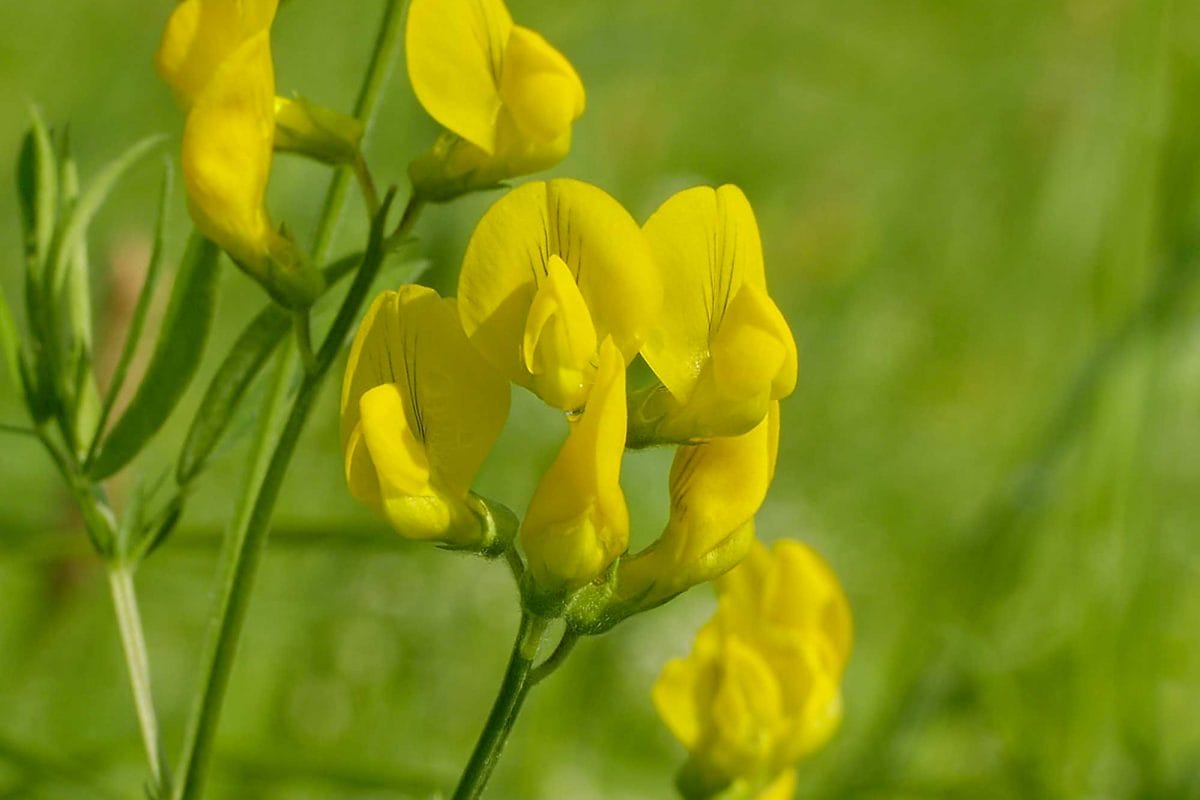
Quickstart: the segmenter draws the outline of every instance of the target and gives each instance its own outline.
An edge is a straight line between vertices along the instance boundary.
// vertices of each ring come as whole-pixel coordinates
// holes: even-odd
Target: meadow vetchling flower
[[[767,293],[761,243],[752,208],[739,188],[727,184],[719,188],[695,187],[672,196],[644,223],[643,230],[670,297],[657,324],[648,331],[642,355],[662,383],[631,398],[630,439],[637,446],[666,442],[683,443],[746,433],[763,419],[771,403],[791,394],[797,379],[797,354],[794,339],[782,314]]]
[[[437,541],[453,548],[485,550],[501,543],[493,542],[496,513],[507,513],[470,491],[475,476],[508,418],[509,386],[477,353],[462,332],[452,299],[444,299],[428,288],[410,285],[379,295],[364,317],[352,346],[342,391],[341,428],[346,477],[353,497],[377,510],[405,538]]]
[[[446,130],[431,150],[409,167],[415,192],[427,200],[444,200],[475,189],[490,187],[505,179],[546,169],[564,158],[570,148],[572,123],[584,112],[585,96],[582,82],[570,62],[537,32],[514,24],[503,0],[413,0],[409,8],[406,32],[407,69],[415,92],[424,109]]]

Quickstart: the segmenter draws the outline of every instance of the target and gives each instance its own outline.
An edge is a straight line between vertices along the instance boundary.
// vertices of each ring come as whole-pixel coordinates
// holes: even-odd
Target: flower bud
[[[407,68],[416,94],[423,107],[447,130],[428,152],[412,163],[409,170],[415,193],[426,200],[445,201],[467,192],[490,188],[509,178],[544,170],[564,158],[570,147],[572,123],[584,112],[585,98],[582,82],[568,60],[537,33],[514,24],[502,0],[414,0],[410,7],[406,31]]]
[[[274,147],[276,151],[296,153],[326,164],[335,166],[353,164],[360,158],[360,146],[364,131],[362,123],[355,118],[312,103],[302,98],[275,97],[275,118]]]

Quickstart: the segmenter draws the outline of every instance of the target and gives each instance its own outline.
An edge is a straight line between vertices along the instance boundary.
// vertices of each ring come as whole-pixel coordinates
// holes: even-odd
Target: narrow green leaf
[[[202,470],[208,458],[224,433],[241,399],[271,354],[291,329],[291,314],[279,305],[272,302],[254,318],[237,339],[210,382],[190,428],[178,462],[176,477],[179,484],[184,487]]]
[[[171,298],[149,366],[130,405],[104,440],[95,458],[89,463],[87,472],[95,481],[110,476],[130,461],[159,429],[174,408],[194,375],[206,342],[214,312],[220,250],[214,244],[198,233],[193,233],[174,284]]]
[[[79,237],[66,255],[65,268],[65,285],[71,346],[82,345],[82,350],[90,356],[92,349],[92,317],[89,266],[86,235]],[[60,179],[59,184],[62,207],[70,217],[79,198],[79,180],[77,166],[71,154],[69,132],[64,130],[59,151],[60,165]]]
[[[20,371],[21,349],[20,337],[7,299],[2,287],[0,287],[0,348],[3,352],[3,356],[11,383],[15,387],[23,390],[23,383]]]
[[[49,132],[37,108],[30,106],[31,126],[22,143],[17,170],[17,185],[23,224],[27,262],[40,283],[40,270],[45,264],[55,227],[58,202],[58,171],[54,149]]]
[[[292,314],[274,302],[267,304],[242,331],[211,380],[190,427],[177,465],[176,476],[179,486],[186,486],[201,472],[235,417],[242,400],[274,350],[292,329]],[[330,265],[323,270],[326,286],[332,286],[361,262],[361,254],[353,254]]]
[[[130,366],[136,354],[160,274],[163,257],[168,204],[173,182],[173,165],[169,158],[164,163],[164,172],[160,190],[157,214],[151,255],[123,346],[102,404],[94,437],[89,450],[89,461],[100,443],[100,436],[106,427],[114,406],[119,397]]]
[[[76,251],[95,215],[123,175],[165,137],[157,134],[139,141],[107,165],[90,183],[86,190],[80,195],[61,225],[43,282],[46,297],[57,298],[60,294],[65,280],[68,261]]]

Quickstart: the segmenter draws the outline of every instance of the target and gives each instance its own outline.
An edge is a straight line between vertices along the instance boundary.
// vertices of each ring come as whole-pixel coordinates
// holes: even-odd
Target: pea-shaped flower
[[[515,24],[502,0],[413,0],[407,13],[406,50],[408,71],[416,96],[427,111],[446,131],[430,152],[412,164],[410,171],[416,193],[430,200],[443,200],[474,189],[489,187],[505,179],[546,169],[564,158],[570,148],[572,123],[584,112],[585,98],[582,82],[570,62],[538,33]]]
[[[341,425],[346,477],[353,497],[377,510],[405,538],[436,541],[450,547],[492,552],[503,547],[516,528],[507,511],[470,492],[473,480],[504,425],[509,407],[509,385],[478,355],[461,330],[453,300],[440,298],[429,288],[409,285],[380,295],[367,312],[352,345],[342,393]]]
[[[506,194],[485,213],[468,243],[459,281],[459,310],[466,334],[490,363],[506,377],[538,394],[546,403],[569,412],[584,407],[599,364],[597,344],[611,337],[624,367],[634,358],[662,305],[661,285],[640,229],[622,206],[600,189],[578,181],[562,179],[526,184]]]
[[[600,348],[599,366],[586,408],[570,425],[568,436],[557,457],[538,484],[521,527],[521,544],[527,553],[531,575],[543,595],[560,597],[600,577],[627,547],[629,536],[629,515],[619,481],[626,431],[625,368],[623,357],[609,337]]]
[[[767,293],[761,243],[753,212],[743,193],[733,185],[718,188],[698,187],[682,191],[666,201],[647,221],[643,229],[670,296],[657,323],[648,333],[642,355],[662,383],[632,399],[629,437],[634,445],[668,442],[689,442],[744,433],[762,421],[772,403],[792,393],[798,376],[795,340],[778,308]]]
[[[275,79],[269,35],[278,0],[186,0],[178,5],[168,21],[155,62],[160,76],[170,85],[187,113],[182,145],[182,164],[190,213],[198,229],[228,253],[236,263],[285,306],[304,308],[322,292],[322,279],[291,239],[274,228],[265,207],[265,197],[276,139]],[[288,134],[282,143],[289,149],[329,158],[332,138],[342,138],[341,149],[356,152],[362,128],[353,120],[326,110],[315,112],[323,122],[320,141],[313,142],[313,106],[281,99],[280,107]]]
[[[824,744],[836,729],[841,717],[840,683],[852,640],[849,606],[834,574],[815,552],[798,542],[782,540],[770,551],[758,543],[743,563],[716,582],[719,610],[698,634],[691,655],[668,663],[653,690],[654,702],[666,724],[691,753],[678,779],[681,792],[688,798],[713,797],[732,784],[782,793],[791,782],[793,764]]]
[[[742,561],[755,541],[754,517],[763,502],[774,473],[779,433],[779,412],[777,402],[755,428],[742,436],[717,438],[700,445],[678,447],[670,473],[670,517],[662,535],[651,546],[620,563],[615,604],[629,604],[622,613],[640,611],[665,602],[686,589],[722,575]]]

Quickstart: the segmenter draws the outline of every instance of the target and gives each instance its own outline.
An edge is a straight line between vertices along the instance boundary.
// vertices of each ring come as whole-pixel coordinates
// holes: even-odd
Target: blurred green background
[[[510,1],[516,19],[543,32],[576,63],[589,92],[571,156],[555,172],[599,183],[642,219],[675,189],[699,182],[740,184],[759,215],[772,289],[794,328],[801,352],[801,386],[785,404],[780,472],[758,523],[763,537],[794,536],[814,544],[834,565],[850,596],[858,628],[841,733],[801,770],[801,796],[828,798],[1200,798],[1200,262],[1200,3],[1157,0],[823,0]],[[327,385],[285,488],[222,721],[210,797],[282,799],[431,797],[458,776],[498,684],[517,619],[512,581],[502,566],[402,543],[345,492],[337,439],[337,378]],[[142,757],[105,581],[49,461],[30,439],[0,438],[0,798],[126,798],[139,796]],[[489,796],[554,799],[665,797],[683,753],[654,715],[647,692],[663,662],[684,653],[714,600],[702,588],[599,639],[583,641],[566,667],[530,697]],[[182,120],[150,66],[169,0],[0,3],[0,153],[8,175],[34,100],[56,127],[68,123],[85,178],[137,137],[165,130],[173,158]],[[203,479],[178,532],[137,574],[162,720],[173,759],[195,689],[219,543],[243,474],[244,439]],[[290,0],[274,33],[279,88],[349,110],[382,4],[363,0]],[[117,326],[145,256],[160,170],[152,160],[127,181],[98,221],[91,243],[101,334]],[[557,445],[561,424],[524,393],[516,393],[512,422],[481,477],[482,491],[520,509]],[[232,268],[224,273],[216,334],[196,385],[137,473],[152,480],[168,466],[205,380],[262,295]],[[403,183],[404,164],[435,135],[398,65],[368,155],[378,178]],[[430,260],[426,279],[449,293],[468,235],[491,195],[429,211],[405,257]],[[280,158],[273,175],[271,209],[295,231],[311,230],[328,176],[320,167]],[[624,475],[639,538],[652,536],[665,517],[667,452],[631,456]],[[9,298],[20,297],[21,260],[14,192],[0,192],[0,281]],[[365,228],[354,200],[338,250],[356,248]],[[2,385],[0,422],[24,422],[12,385]],[[177,253],[188,229],[178,189],[170,242]]]

